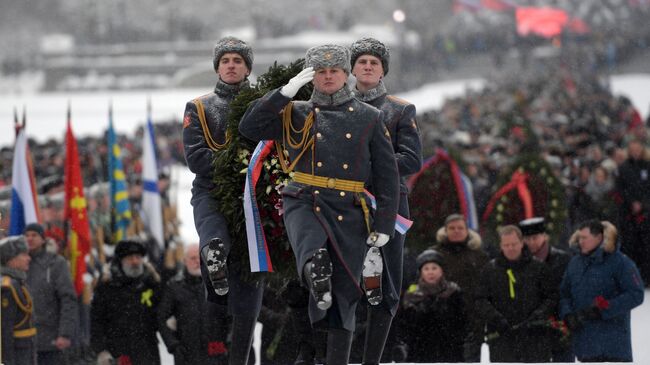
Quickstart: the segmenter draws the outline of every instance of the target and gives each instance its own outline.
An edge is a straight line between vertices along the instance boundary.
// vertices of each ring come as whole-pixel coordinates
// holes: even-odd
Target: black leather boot
[[[372,365],[379,364],[389,332],[393,318],[389,311],[380,306],[368,306],[368,312],[364,351],[362,365]]]
[[[328,331],[327,344],[326,365],[347,365],[349,362],[350,353],[352,341],[352,332],[338,328],[330,328]]]
[[[237,316],[233,316],[232,327],[231,344],[229,350],[229,365],[247,365],[249,361],[249,356],[251,352],[251,345],[252,345],[254,329],[257,321],[257,317]]]
[[[229,288],[227,277],[227,254],[225,245],[220,238],[214,238],[210,240],[209,244],[204,247],[201,253],[202,258],[207,268],[210,281],[217,295],[222,296],[228,294]]]
[[[304,306],[290,308],[292,312],[291,320],[296,332],[300,339],[298,351],[298,355],[293,365],[314,365],[315,363],[314,331],[312,329],[308,313],[308,308]],[[305,297],[310,295],[308,291],[304,291]]]
[[[320,248],[305,265],[303,269],[303,275],[310,289],[311,293],[315,298],[318,308],[322,310],[326,310],[330,308],[332,304],[331,280],[332,272],[332,263],[328,252],[326,248]]]

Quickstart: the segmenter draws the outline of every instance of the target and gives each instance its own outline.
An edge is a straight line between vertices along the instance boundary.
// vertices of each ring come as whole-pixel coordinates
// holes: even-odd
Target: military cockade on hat
[[[224,37],[218,41],[214,48],[214,53],[213,62],[215,70],[219,69],[218,68],[220,58],[226,53],[236,53],[242,56],[249,70],[251,70],[254,58],[252,49],[247,43],[237,38],[233,37]]]
[[[360,39],[352,44],[350,47],[351,53],[351,65],[353,66],[358,58],[363,55],[371,55],[380,59],[383,67],[384,75],[388,75],[390,56],[389,49],[381,42],[373,38],[366,37]]]
[[[338,67],[343,69],[346,73],[350,74],[350,53],[348,49],[338,45],[329,44],[325,45],[313,47],[307,50],[305,58],[305,67],[311,67],[315,70],[329,67],[330,68]]]

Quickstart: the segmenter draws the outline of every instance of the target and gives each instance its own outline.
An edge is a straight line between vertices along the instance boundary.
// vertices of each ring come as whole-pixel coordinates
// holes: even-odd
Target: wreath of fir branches
[[[559,179],[553,174],[551,166],[536,153],[527,153],[520,156],[499,175],[493,193],[509,182],[514,172],[518,171],[528,174],[527,185],[532,198],[533,212],[534,216],[540,216],[545,218],[545,224],[546,232],[549,236],[551,244],[557,244],[563,231],[565,221],[567,217],[567,210],[563,185]],[[481,235],[484,242],[490,245],[488,249],[492,252],[498,252],[498,237],[496,231],[498,227],[510,224],[517,225],[524,218],[524,208],[516,188],[499,198],[494,209],[484,222],[481,222]]]
[[[460,201],[458,199],[458,194],[453,178],[450,164],[446,162],[439,162],[428,167],[418,178],[411,190],[409,197],[410,216],[414,223],[406,236],[406,245],[415,252],[420,252],[436,244],[436,235],[438,228],[442,227],[447,216],[461,211]],[[465,164],[459,152],[449,148],[448,153],[462,171]]]
[[[246,230],[243,206],[243,197],[246,173],[250,157],[257,144],[240,135],[238,129],[240,121],[250,103],[272,90],[287,84],[289,80],[303,69],[304,60],[300,59],[286,66],[274,63],[265,74],[258,77],[256,86],[242,90],[230,105],[227,128],[231,141],[225,149],[217,153],[213,163],[215,188],[213,194],[227,222],[232,244],[229,258],[229,262],[240,266],[242,275],[246,280],[255,280],[268,273],[251,273],[247,244]],[[282,171],[276,150],[272,149],[266,159],[255,192],[274,272],[279,275],[267,275],[271,281],[281,280],[296,275],[295,260],[286,233],[281,215],[281,199],[280,190],[289,181],[289,176]],[[312,90],[311,85],[307,85],[299,91],[293,100],[309,100]]]

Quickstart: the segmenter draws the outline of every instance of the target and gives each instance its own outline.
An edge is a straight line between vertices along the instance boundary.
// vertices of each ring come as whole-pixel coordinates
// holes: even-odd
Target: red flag
[[[526,36],[533,33],[543,37],[550,38],[561,34],[563,27],[568,23],[568,15],[564,10],[560,9],[547,7],[543,8],[539,7],[522,7],[516,9],[517,33],[522,36]]]
[[[72,131],[71,125],[70,110],[68,110],[68,117],[66,137],[65,189],[65,206],[64,210],[65,218],[69,225],[68,238],[68,247],[70,258],[71,273],[75,288],[78,295],[82,293],[84,285],[83,276],[86,271],[86,266],[85,259],[90,250],[90,230],[83,188],[83,184],[79,160],[77,143]]]

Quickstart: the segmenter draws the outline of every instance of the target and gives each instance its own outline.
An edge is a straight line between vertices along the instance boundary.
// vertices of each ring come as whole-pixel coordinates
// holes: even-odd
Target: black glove
[[[590,306],[592,307],[585,308],[575,312],[570,313],[565,316],[564,320],[568,328],[573,332],[578,330],[583,327],[585,322],[591,320],[596,320],[601,319],[601,315],[599,307],[594,306]]]
[[[567,327],[573,332],[574,332],[581,328],[583,324],[580,317],[579,317],[578,313],[574,312],[567,314],[564,318]]]
[[[598,320],[602,318],[600,309],[596,306],[592,306],[581,310],[578,312],[581,317],[586,321],[587,320]]]
[[[504,317],[501,316],[492,321],[492,326],[494,327],[495,331],[502,335],[510,331],[511,327],[509,323]]]

